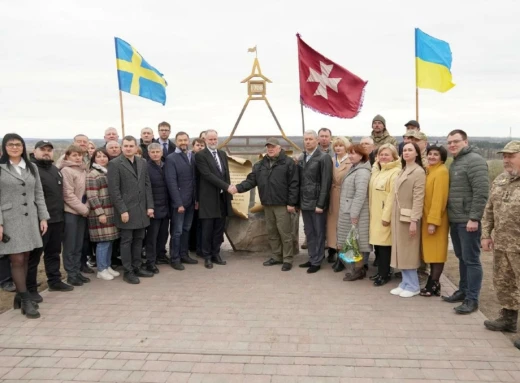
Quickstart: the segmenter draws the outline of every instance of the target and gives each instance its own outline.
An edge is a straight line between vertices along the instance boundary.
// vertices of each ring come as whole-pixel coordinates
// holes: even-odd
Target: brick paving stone
[[[383,288],[374,288],[368,280],[347,284],[327,266],[311,277],[298,268],[282,274],[278,268],[263,268],[261,255],[230,255],[223,250],[228,265],[208,271],[200,264],[187,267],[183,274],[161,265],[161,273],[137,286],[126,285],[119,277],[108,295],[102,281],[97,280],[66,295],[43,292],[42,319],[35,321],[24,320],[10,310],[0,316],[0,381],[43,379],[60,381],[191,382],[239,382],[282,383],[301,382],[395,383],[469,381],[520,382],[520,354],[503,334],[488,331],[482,326],[483,316],[479,313],[466,316],[456,316],[450,306],[437,299],[426,300],[418,297],[406,300],[391,296],[388,291],[398,283],[393,281]],[[314,291],[307,299],[299,299],[303,291]],[[454,288],[444,280],[443,286],[448,294]],[[303,252],[295,260],[296,264],[306,259]],[[330,291],[339,291],[334,300],[330,301]]]

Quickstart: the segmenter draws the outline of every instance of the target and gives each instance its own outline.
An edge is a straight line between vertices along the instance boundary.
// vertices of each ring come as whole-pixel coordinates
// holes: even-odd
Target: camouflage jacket
[[[373,138],[375,148],[377,149],[378,148],[382,145],[388,143],[393,145],[397,148],[398,144],[397,140],[389,134],[385,127],[385,129],[383,132],[382,136],[378,136],[376,137],[372,131],[371,136],[372,140]]]
[[[484,215],[482,221],[482,239],[486,239],[493,238],[495,250],[520,253],[520,176],[511,176],[507,173],[503,173],[495,179],[492,185],[489,198],[484,211]]]

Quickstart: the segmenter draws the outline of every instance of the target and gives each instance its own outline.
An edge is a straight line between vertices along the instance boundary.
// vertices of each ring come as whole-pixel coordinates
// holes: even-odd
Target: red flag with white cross
[[[364,91],[367,82],[350,72],[346,69],[325,57],[306,44],[297,33],[298,45],[299,71],[300,85],[300,97],[303,105],[317,112],[335,117],[344,118],[352,118],[356,117],[361,109],[363,103]]]

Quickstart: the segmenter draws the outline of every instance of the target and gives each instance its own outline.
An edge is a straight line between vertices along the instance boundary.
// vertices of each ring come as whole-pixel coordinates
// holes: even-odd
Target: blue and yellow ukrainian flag
[[[440,92],[446,92],[456,85],[452,83],[451,65],[452,63],[452,55],[450,47],[447,42],[437,39],[427,34],[416,28],[415,31],[415,45],[416,67],[416,86],[419,88],[424,88],[436,90]]]
[[[164,105],[166,101],[166,94],[165,90],[167,83],[160,72],[152,66],[141,56],[137,50],[128,43],[121,39],[116,37],[115,39],[116,57],[119,87],[120,90],[126,92],[158,102]]]

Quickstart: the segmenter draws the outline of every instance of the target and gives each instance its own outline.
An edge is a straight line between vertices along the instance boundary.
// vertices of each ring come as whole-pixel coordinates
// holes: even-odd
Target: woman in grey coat
[[[0,161],[0,257],[10,257],[12,277],[17,290],[13,305],[14,309],[21,308],[22,314],[30,318],[36,318],[40,316],[37,305],[31,301],[31,296],[26,287],[26,277],[28,268],[29,254],[33,249],[43,247],[42,236],[47,230],[47,221],[50,217],[45,204],[43,190],[37,168],[29,161],[24,140],[17,134],[12,133],[4,135],[2,143],[2,154]]]
[[[371,168],[368,156],[361,145],[357,144],[349,147],[349,159],[352,165],[344,179],[341,188],[339,213],[337,231],[337,242],[338,252],[340,252],[351,229],[352,225],[356,225],[359,237],[358,239],[359,249],[363,256],[363,265],[347,272],[344,281],[353,281],[364,278],[366,274],[366,269],[368,262],[368,256],[370,252],[369,237],[369,209],[368,188],[371,175]]]

